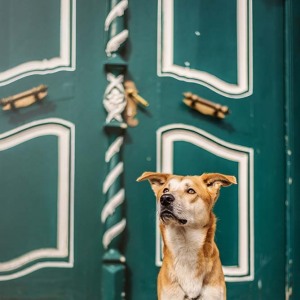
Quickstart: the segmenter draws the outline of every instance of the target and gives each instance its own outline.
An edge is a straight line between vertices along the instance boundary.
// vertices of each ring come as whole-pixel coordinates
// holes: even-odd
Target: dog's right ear
[[[145,172],[136,180],[139,182],[144,180],[148,180],[155,194],[156,196],[158,192],[162,185],[164,185],[170,175],[170,174],[161,173],[155,172]]]

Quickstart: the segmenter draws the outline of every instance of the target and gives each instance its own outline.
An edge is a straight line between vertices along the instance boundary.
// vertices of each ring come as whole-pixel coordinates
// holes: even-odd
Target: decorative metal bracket
[[[0,104],[1,104],[4,111],[26,107],[31,105],[42,100],[47,96],[47,92],[48,88],[46,85],[41,85],[37,87],[36,87],[18,94],[5,98],[0,99]]]
[[[183,94],[185,98],[183,100],[184,103],[191,108],[205,115],[207,115],[215,117],[220,119],[224,119],[227,114],[229,114],[229,108],[226,106],[222,106],[221,104],[215,103],[200,97],[197,95],[191,93],[191,92],[187,92]]]
[[[137,108],[138,104],[143,105],[141,106],[148,107],[149,103],[143,98],[138,94],[138,91],[133,81],[126,80],[124,84],[125,90],[125,94],[127,102],[127,104],[124,115],[126,122],[129,126],[133,127],[137,126],[139,122],[135,117],[137,113]]]

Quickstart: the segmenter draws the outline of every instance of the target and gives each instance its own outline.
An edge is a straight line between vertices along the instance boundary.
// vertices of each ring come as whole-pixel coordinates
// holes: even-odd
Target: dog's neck
[[[210,256],[213,248],[214,243],[214,239],[216,227],[216,219],[215,215],[211,211],[209,221],[205,226],[199,227],[195,227],[172,225],[166,225],[162,224],[162,233],[164,244],[164,251],[168,251],[172,256],[177,257],[182,252],[187,252],[191,255],[195,255],[196,260],[200,252],[206,257]]]
[[[172,281],[177,282],[188,299],[198,299],[200,296],[202,286],[205,275],[208,269],[206,264],[209,262],[215,248],[214,238],[216,225],[216,219],[212,212],[209,221],[205,226],[198,227],[171,225],[172,224],[165,225],[161,224],[162,235],[164,242],[164,263],[168,269],[169,275]]]

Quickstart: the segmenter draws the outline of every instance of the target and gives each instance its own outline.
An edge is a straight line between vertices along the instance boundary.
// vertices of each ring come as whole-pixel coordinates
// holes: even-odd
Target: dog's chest
[[[199,252],[203,245],[205,237],[205,233],[199,230],[191,230],[187,231],[175,228],[171,228],[167,230],[166,237],[166,241],[171,252],[173,257],[173,269],[171,275],[175,281],[177,281],[180,286],[189,298],[194,298],[200,295],[202,287],[203,279],[204,274],[200,271],[201,264],[199,260]]]

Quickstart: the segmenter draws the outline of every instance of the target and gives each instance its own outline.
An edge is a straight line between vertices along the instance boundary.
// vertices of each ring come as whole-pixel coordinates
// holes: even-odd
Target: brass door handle
[[[222,119],[224,119],[227,114],[229,114],[229,108],[220,104],[212,102],[190,92],[183,93],[184,97],[183,102],[188,106],[193,109],[205,115],[208,115]]]
[[[32,89],[19,93],[15,95],[0,99],[0,105],[1,103],[3,111],[21,108],[29,106],[37,102],[42,100],[47,96],[47,92],[48,88],[46,85],[40,85],[40,86],[32,88]]]
[[[145,107],[148,107],[149,105],[148,101],[147,101],[138,94],[138,91],[133,81],[128,80],[124,82],[125,93],[127,104],[125,111],[125,116],[126,122],[129,126],[133,127],[137,126],[139,122],[138,121],[135,117],[137,113],[137,108],[138,104],[139,104]]]

